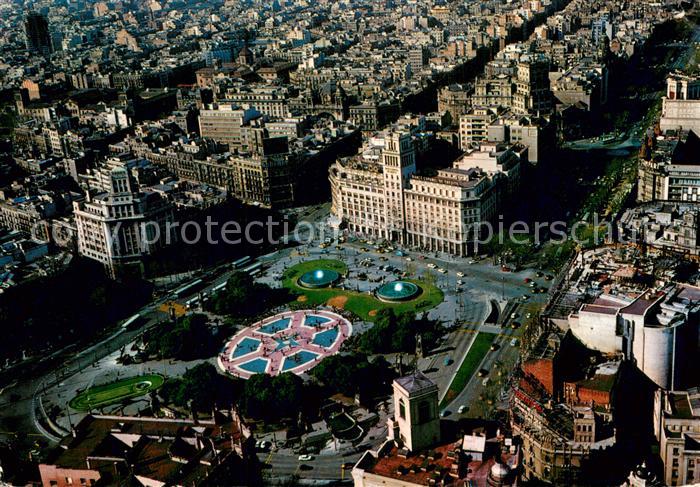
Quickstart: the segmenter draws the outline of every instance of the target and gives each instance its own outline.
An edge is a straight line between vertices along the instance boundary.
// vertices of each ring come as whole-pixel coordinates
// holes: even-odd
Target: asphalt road
[[[350,479],[350,469],[343,470],[341,467],[343,463],[356,463],[359,459],[362,453],[353,453],[345,456],[331,455],[315,455],[311,461],[298,461],[298,455],[294,454],[275,452],[268,453],[259,453],[258,458],[263,464],[263,475],[267,477],[287,477],[296,475],[302,478],[321,480],[327,480]]]

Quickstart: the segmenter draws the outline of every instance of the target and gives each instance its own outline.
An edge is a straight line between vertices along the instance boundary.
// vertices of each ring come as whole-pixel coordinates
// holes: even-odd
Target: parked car
[[[428,263],[427,266],[428,268],[433,269],[437,268],[437,265],[433,263]]]
[[[512,340],[511,338],[510,345],[513,346],[517,346],[518,342],[517,338],[513,338]]]
[[[456,273],[457,276],[461,278],[462,277],[464,277],[464,273],[460,271]]]
[[[308,454],[303,454],[298,457],[298,461],[311,461],[315,458],[312,455]]]
[[[466,405],[461,405],[458,410],[459,415],[460,414],[463,414],[467,409],[468,411],[468,406]]]

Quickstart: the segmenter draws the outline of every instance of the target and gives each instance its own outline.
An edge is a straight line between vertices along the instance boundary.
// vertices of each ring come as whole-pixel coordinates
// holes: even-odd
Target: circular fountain
[[[316,269],[305,273],[298,279],[298,284],[303,287],[311,289],[329,287],[331,286],[339,280],[340,276],[338,272],[328,269]]]
[[[410,300],[414,298],[420,293],[420,289],[416,284],[405,281],[395,281],[383,285],[376,290],[376,295],[381,301],[390,302],[398,302]]]

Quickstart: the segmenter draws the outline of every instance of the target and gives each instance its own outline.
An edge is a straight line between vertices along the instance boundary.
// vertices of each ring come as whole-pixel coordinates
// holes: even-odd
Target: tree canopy
[[[161,358],[174,358],[184,360],[189,360],[208,357],[217,346],[207,324],[207,316],[200,314],[192,314],[179,319],[174,326],[169,322],[164,323],[148,332],[144,339],[146,343],[145,352],[148,356],[157,356]]]
[[[386,308],[379,311],[376,316],[373,327],[358,337],[358,344],[360,349],[367,353],[395,353],[400,352],[411,353],[415,351],[417,333],[422,336],[423,346],[425,350],[432,348],[440,336],[441,332],[438,323],[425,318],[417,319],[415,313],[408,311],[402,312],[397,315],[391,308]]]
[[[247,416],[271,422],[286,419],[295,419],[299,412],[314,412],[318,407],[316,394],[311,385],[305,385],[301,378],[289,371],[276,376],[272,376],[265,374],[255,374],[245,382],[240,403],[242,409]]]
[[[264,284],[256,283],[249,274],[242,272],[234,272],[228,279],[226,287],[214,295],[207,304],[206,309],[214,313],[222,315],[229,315],[238,318],[244,318],[256,315],[282,299],[277,291]]]
[[[199,411],[210,411],[215,404],[221,407],[228,407],[237,401],[240,396],[243,386],[240,379],[235,379],[219,374],[213,365],[205,362],[197,365],[185,372],[182,378],[169,380],[159,389],[158,393],[166,402],[179,407],[188,407],[191,400],[193,408]]]
[[[334,355],[325,358],[311,371],[311,375],[321,382],[331,394],[338,392],[349,396],[353,396],[358,393],[364,398],[373,398],[388,393],[390,384],[394,374],[388,362],[382,357],[378,357],[370,363],[365,355],[354,353],[346,355]]]

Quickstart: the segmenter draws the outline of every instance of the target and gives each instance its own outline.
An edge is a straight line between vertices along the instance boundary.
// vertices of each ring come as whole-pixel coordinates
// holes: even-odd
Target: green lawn
[[[70,401],[69,406],[74,409],[84,411],[120,402],[124,400],[143,395],[160,387],[164,383],[164,378],[160,375],[153,374],[133,377],[103,385],[89,388],[79,394]]]
[[[491,333],[479,332],[449,387],[445,396],[441,402],[440,407],[444,407],[452,401],[465,387],[488,352],[493,341],[497,335]]]
[[[300,263],[287,269],[283,278],[283,285],[299,297],[305,296],[296,302],[303,306],[313,306],[327,304],[348,310],[359,316],[363,320],[372,321],[372,316],[378,311],[385,308],[392,308],[398,313],[404,311],[412,311],[417,312],[429,310],[442,302],[444,297],[442,291],[433,285],[420,280],[412,279],[404,279],[419,286],[421,293],[415,300],[399,303],[385,303],[377,299],[372,295],[355,291],[332,288],[308,289],[300,287],[297,283],[297,279],[303,274],[312,270],[321,268],[334,270],[345,276],[347,272],[347,267],[342,261],[327,259],[320,259]]]

